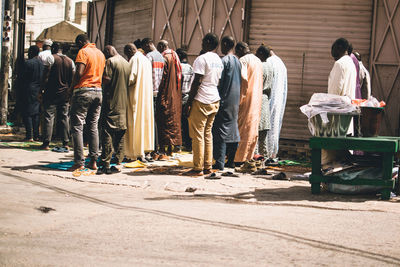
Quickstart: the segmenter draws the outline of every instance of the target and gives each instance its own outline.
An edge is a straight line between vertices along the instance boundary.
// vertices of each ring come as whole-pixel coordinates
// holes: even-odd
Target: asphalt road
[[[234,202],[222,199],[200,198],[188,193],[156,192],[124,186],[101,184],[62,179],[51,175],[31,174],[0,168],[0,266],[273,266],[400,266],[400,209],[393,208],[389,211],[375,210],[339,209],[299,206],[276,202],[267,204]],[[55,209],[46,213],[39,211],[40,206]]]

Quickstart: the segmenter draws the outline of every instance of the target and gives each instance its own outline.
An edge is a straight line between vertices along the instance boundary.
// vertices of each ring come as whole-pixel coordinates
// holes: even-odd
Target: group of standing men
[[[74,164],[69,170],[84,169],[83,141],[84,125],[89,147],[89,160],[87,167],[96,170],[99,145],[99,127],[101,139],[102,149],[98,174],[120,172],[119,164],[126,158],[133,160],[150,161],[154,159],[165,160],[172,154],[173,148],[180,148],[182,144],[192,148],[194,168],[186,174],[191,175],[200,175],[211,173],[212,167],[223,170],[225,166],[231,167],[252,159],[256,150],[265,157],[273,159],[277,156],[280,131],[287,93],[287,77],[285,65],[268,47],[261,45],[255,55],[251,53],[248,45],[243,42],[235,43],[232,37],[226,36],[221,39],[221,51],[225,56],[221,59],[216,52],[219,45],[219,39],[214,33],[207,33],[202,41],[202,54],[196,58],[192,68],[187,62],[187,56],[184,50],[180,49],[176,52],[168,47],[168,42],[163,40],[155,46],[152,40],[148,38],[143,39],[139,45],[128,44],[123,48],[126,59],[119,54],[113,46],[106,46],[102,53],[84,34],[77,36],[76,43],[80,50],[74,63],[53,47],[52,59],[44,60],[37,56],[38,49],[31,47],[29,57],[34,65],[42,60],[44,72],[43,77],[37,77],[41,82],[44,93],[51,101],[45,107],[45,118],[46,125],[42,148],[48,149],[55,110],[64,114],[70,104],[71,134],[74,146]],[[66,116],[64,146],[68,145],[68,116]],[[116,166],[110,167],[113,153]],[[38,132],[34,131],[34,136],[38,138]],[[37,75],[33,72],[28,75]]]

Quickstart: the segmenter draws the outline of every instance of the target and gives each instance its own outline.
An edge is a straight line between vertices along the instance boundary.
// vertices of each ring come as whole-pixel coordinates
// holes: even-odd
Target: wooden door
[[[99,49],[103,50],[106,43],[105,37],[106,35],[106,31],[107,9],[107,0],[99,0],[95,1],[89,2],[88,26],[88,30],[87,30],[90,41],[96,44]]]
[[[400,136],[399,128],[400,110],[399,100],[400,98],[400,44],[400,0],[374,0],[374,12],[371,48],[371,63],[370,67],[372,83],[372,95],[380,100],[384,100],[387,104],[385,110],[384,119],[381,126],[381,135]]]

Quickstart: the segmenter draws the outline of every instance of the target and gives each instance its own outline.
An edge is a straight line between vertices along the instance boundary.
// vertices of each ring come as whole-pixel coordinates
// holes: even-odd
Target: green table
[[[312,137],[310,140],[310,147],[312,150],[312,173],[310,176],[311,190],[312,194],[316,194],[320,193],[320,188],[321,182],[351,185],[369,185],[382,186],[381,194],[381,198],[385,200],[390,199],[390,193],[394,186],[395,182],[392,178],[393,163],[395,155],[400,149],[400,137],[370,137],[366,138],[360,137],[337,137],[333,138],[317,137]],[[351,180],[343,180],[338,177],[332,176],[323,176],[321,169],[321,149],[332,150],[357,150],[369,152],[378,152],[383,154],[382,162],[383,166],[383,179],[378,179],[372,180],[359,178]]]

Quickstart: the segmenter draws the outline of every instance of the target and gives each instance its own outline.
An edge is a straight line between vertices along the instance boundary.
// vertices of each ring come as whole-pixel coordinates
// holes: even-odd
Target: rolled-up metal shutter
[[[141,39],[152,36],[152,10],[153,0],[115,0],[114,18],[112,40],[113,45],[115,46],[119,53],[123,54],[123,48],[127,43],[131,43],[139,38]]]
[[[316,92],[326,92],[329,73],[334,63],[330,54],[332,43],[338,38],[343,37],[348,39],[353,44],[354,50],[359,52],[363,58],[363,62],[367,67],[369,62],[372,13],[373,0],[361,0],[351,1],[339,0],[335,1],[327,0],[251,0],[249,36],[249,43],[253,51],[262,43],[272,46],[274,51],[285,62],[288,72],[288,93],[287,104],[281,134],[282,138],[301,140],[310,138],[306,117],[300,112],[299,107],[308,102],[312,94]]]

